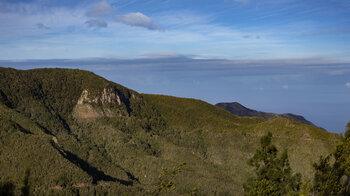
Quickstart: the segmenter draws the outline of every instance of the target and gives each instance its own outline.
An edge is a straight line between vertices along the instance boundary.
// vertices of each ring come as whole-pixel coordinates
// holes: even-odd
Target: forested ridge
[[[87,71],[67,69],[37,69],[24,71],[7,68],[0,68],[0,181],[2,190],[17,195],[26,194],[91,195],[98,194],[121,195],[182,194],[215,195],[242,195],[246,193],[243,185],[256,175],[254,168],[247,163],[260,147],[260,139],[270,132],[270,141],[282,152],[287,149],[288,164],[292,170],[288,175],[293,176],[300,172],[300,190],[308,184],[319,184],[317,190],[327,193],[328,189],[322,185],[324,168],[342,168],[337,171],[347,174],[347,166],[331,161],[348,159],[334,152],[346,151],[347,148],[335,147],[348,138],[308,125],[284,118],[278,118],[269,120],[257,117],[241,117],[234,115],[223,109],[199,100],[160,95],[141,94]],[[341,184],[339,190],[342,194],[345,190]],[[334,183],[340,180],[335,178]]]

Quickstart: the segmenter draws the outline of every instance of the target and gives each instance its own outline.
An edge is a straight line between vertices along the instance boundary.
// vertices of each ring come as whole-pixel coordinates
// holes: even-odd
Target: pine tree
[[[286,150],[279,157],[277,148],[271,143],[272,138],[272,134],[269,132],[267,135],[262,137],[260,143],[260,148],[256,152],[252,158],[248,160],[248,165],[253,167],[257,177],[248,179],[247,183],[244,184],[244,188],[247,195],[285,195],[295,193],[300,189],[301,180],[301,176],[299,173],[292,176],[292,171],[289,162],[288,158],[288,154]]]
[[[326,196],[339,195],[350,195],[350,121],[347,126],[347,129],[344,135],[342,144],[338,145],[334,153],[325,157],[320,157],[319,163],[314,163],[313,166],[316,171],[315,172],[314,180],[313,185],[313,189],[312,191],[314,195],[322,195]],[[331,165],[330,161],[331,157],[334,161]]]

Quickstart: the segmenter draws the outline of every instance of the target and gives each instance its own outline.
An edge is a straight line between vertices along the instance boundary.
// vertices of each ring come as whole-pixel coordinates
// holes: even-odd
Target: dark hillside
[[[307,120],[302,116],[289,113],[283,114],[268,113],[254,110],[245,107],[239,103],[238,102],[234,102],[230,103],[219,103],[215,105],[226,110],[233,114],[240,116],[251,117],[260,117],[266,119],[284,118],[294,120],[308,125],[312,125],[315,126],[313,123]]]

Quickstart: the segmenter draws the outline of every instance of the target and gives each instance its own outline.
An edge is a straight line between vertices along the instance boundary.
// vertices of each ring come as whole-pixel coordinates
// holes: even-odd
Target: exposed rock
[[[77,104],[74,109],[74,116],[77,118],[81,118],[86,119],[95,118],[103,116],[112,117],[118,115],[118,112],[114,111],[113,111],[108,107],[104,105],[108,104],[112,104],[121,105],[124,103],[121,100],[117,90],[112,88],[104,88],[102,92],[98,95],[94,97],[90,97],[90,94],[88,90],[83,90],[81,95],[77,102]],[[91,105],[92,103],[97,104],[101,104],[101,107]]]
[[[74,113],[75,117],[86,119],[92,118],[96,118],[102,116],[103,116],[103,114],[102,112],[95,109],[89,104],[78,104],[74,109]]]
[[[77,103],[79,105],[81,105],[85,103],[94,103],[98,104],[99,102],[104,105],[105,104],[112,104],[117,103],[115,104],[121,105],[122,103],[117,91],[115,89],[109,88],[108,89],[104,88],[101,94],[101,96],[97,96],[93,98],[89,97],[89,93],[88,90],[83,90],[83,91]]]
[[[58,145],[58,141],[56,137],[53,137],[52,140],[54,143]]]
[[[121,101],[119,95],[118,97],[118,93],[115,90],[110,88],[108,89],[104,88],[104,90],[103,91],[100,99],[102,104],[112,104],[116,102],[119,105],[121,105]]]
[[[80,98],[79,99],[77,103],[79,105],[83,104],[85,102],[90,102],[90,99],[88,97],[88,91],[87,90],[83,90],[83,91]]]

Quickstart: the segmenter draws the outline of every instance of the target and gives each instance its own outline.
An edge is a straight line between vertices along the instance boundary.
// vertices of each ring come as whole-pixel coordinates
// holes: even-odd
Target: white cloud
[[[115,9],[111,7],[108,3],[104,2],[100,2],[100,3],[95,4],[91,9],[86,12],[86,16],[93,17],[100,17],[108,15],[112,13]]]
[[[134,12],[136,13],[130,13],[123,15],[119,15],[115,16],[115,21],[123,23],[128,25],[142,27],[146,28],[150,30],[160,30],[163,28],[159,25],[154,23],[151,18],[139,12]]]
[[[283,85],[282,88],[284,89],[288,89],[290,87],[287,85]]]
[[[350,87],[350,82],[348,82],[345,84],[349,89]]]
[[[84,23],[86,24],[90,27],[94,27],[105,28],[109,25],[102,19],[91,19],[93,20],[89,20]]]

